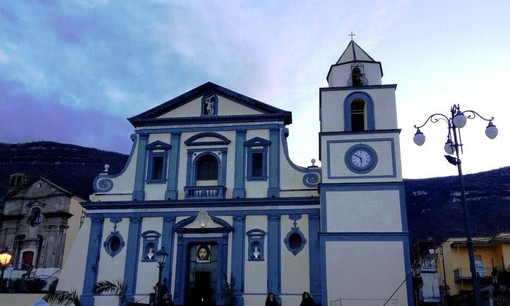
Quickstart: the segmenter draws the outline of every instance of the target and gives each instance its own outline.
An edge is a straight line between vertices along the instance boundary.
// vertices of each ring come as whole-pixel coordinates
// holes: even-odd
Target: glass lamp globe
[[[444,149],[447,154],[453,154],[455,151],[455,147],[451,139],[449,137],[448,139],[444,146]]]
[[[413,138],[414,143],[419,146],[423,145],[426,139],[424,134],[421,132],[419,128],[418,128]]]
[[[496,126],[491,122],[493,121],[489,121],[489,123],[487,127],[486,128],[485,133],[488,138],[493,139],[498,135],[498,130]]]
[[[465,115],[462,112],[458,111],[456,115],[453,118],[453,124],[458,128],[462,128],[466,125],[467,119]]]

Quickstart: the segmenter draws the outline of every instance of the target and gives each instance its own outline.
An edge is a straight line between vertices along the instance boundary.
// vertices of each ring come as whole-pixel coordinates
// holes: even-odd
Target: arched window
[[[365,130],[365,102],[362,100],[356,100],[351,103],[351,125],[352,131],[361,131]]]
[[[359,67],[354,67],[351,72],[352,82],[352,86],[357,87],[364,85],[363,84],[363,75]]]
[[[372,99],[369,95],[364,92],[353,92],[346,97],[344,101],[344,127],[345,131],[362,131],[373,130],[375,129],[375,125],[374,104]]]
[[[197,181],[210,180],[217,180],[218,178],[218,162],[214,156],[208,154],[201,157],[200,158],[197,162]]]

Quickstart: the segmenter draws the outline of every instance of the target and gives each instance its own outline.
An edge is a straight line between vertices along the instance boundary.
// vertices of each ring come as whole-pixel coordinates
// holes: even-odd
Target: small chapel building
[[[147,304],[159,277],[156,252],[163,250],[168,254],[161,276],[175,305],[226,305],[232,302],[237,306],[264,305],[267,294],[272,292],[281,305],[299,305],[303,291],[309,291],[318,305],[391,305],[412,305],[413,297],[407,220],[395,96],[396,84],[382,85],[382,66],[352,40],[339,58],[331,67],[327,75],[328,87],[320,89],[320,166],[301,167],[290,161],[287,142],[292,117],[291,113],[212,83],[207,83],[129,119],[134,128],[132,151],[125,167],[119,174],[100,173],[94,181],[95,192],[83,206],[88,213],[61,276],[58,290],[78,290],[83,305],[115,305],[118,301],[116,296],[94,293],[94,285],[102,280],[123,281],[128,299]]]

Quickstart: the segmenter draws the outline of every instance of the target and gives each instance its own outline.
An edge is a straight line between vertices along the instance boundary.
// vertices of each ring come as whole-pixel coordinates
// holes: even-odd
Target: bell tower
[[[321,279],[325,282],[322,304],[326,305],[337,299],[384,300],[390,299],[397,303],[386,305],[413,305],[411,278],[406,278],[411,273],[408,230],[405,201],[405,192],[402,176],[399,137],[395,96],[396,84],[382,84],[383,71],[381,63],[376,61],[357,44],[352,39],[337,62],[331,66],[327,76],[328,87],[320,89],[320,157],[322,165],[321,200],[321,263]]]

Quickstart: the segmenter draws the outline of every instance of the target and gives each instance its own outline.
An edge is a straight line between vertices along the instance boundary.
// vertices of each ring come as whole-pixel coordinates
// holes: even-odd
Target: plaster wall
[[[345,131],[344,104],[348,95],[359,90],[349,88],[349,90],[339,90],[335,91],[329,90],[321,90],[321,106],[320,110],[321,118],[321,132],[326,132]],[[369,95],[373,101],[374,107],[375,129],[381,130],[388,129],[397,129],[397,116],[395,98],[395,89],[391,87],[383,87],[371,90],[366,90],[360,87],[359,91]]]
[[[253,261],[245,260],[244,264],[245,266],[245,276],[244,285],[245,293],[250,294],[259,294],[267,292],[267,271],[268,267],[267,254],[268,247],[267,242],[267,234],[264,240],[264,248],[263,261]],[[258,229],[268,233],[267,222],[267,217],[260,215],[252,215],[246,217],[246,232],[247,232],[253,229]],[[249,241],[247,236],[245,236],[245,257],[247,260],[251,256],[248,245]]]
[[[126,245],[124,245],[123,249],[114,257],[107,253],[103,244],[106,240],[109,235],[114,231],[114,223],[108,218],[104,219],[103,232],[103,237],[100,250],[100,257],[97,281],[109,280],[107,281],[123,280],[123,273],[125,265],[126,253]],[[124,218],[121,222],[117,223],[117,229],[119,233],[123,238],[125,243],[127,244],[126,240],[128,236],[129,219]]]
[[[309,228],[308,219],[308,215],[302,215],[301,219],[297,220],[297,226],[304,235],[307,241],[303,249],[295,255],[282,243],[281,248],[281,289],[282,293],[292,295],[301,296],[302,291],[310,291],[310,277],[309,246],[311,237],[308,236]],[[281,215],[281,227],[282,241],[289,231],[294,227],[293,220],[290,219],[288,215]],[[296,291],[297,288],[302,288],[302,290]]]
[[[387,182],[402,181],[402,174],[400,144],[398,135],[394,133],[378,134],[377,139],[373,135],[361,135],[356,138],[349,139],[349,137],[344,137],[340,141],[335,135],[323,135],[321,138],[322,157],[321,161],[322,165],[322,183],[334,183],[341,179],[343,183],[359,183],[361,179],[368,178],[373,182]],[[350,147],[360,143],[367,144],[373,148],[377,154],[377,164],[373,170],[368,173],[356,173],[352,171],[347,167],[345,159],[345,154]]]
[[[326,213],[322,215],[326,217],[327,232],[398,232],[402,231],[403,226],[401,218],[400,195],[398,190],[367,190],[362,192],[358,191],[326,192]]]
[[[68,228],[66,232],[66,236],[65,245],[63,256],[63,264],[66,261],[72,248],[76,238],[80,229],[81,223],[82,211],[83,209],[80,203],[82,199],[73,196],[70,200],[70,204],[69,211],[73,216],[69,219],[68,224]]]
[[[62,269],[59,276],[59,281],[57,286],[57,290],[71,291],[74,290],[81,292],[83,288],[84,278],[86,266],[85,266],[89,244],[89,237],[91,222],[91,218],[86,218],[74,242]]]
[[[378,241],[330,241],[325,243],[326,267],[327,301],[336,300],[340,298],[347,299],[379,299],[386,301],[404,280],[406,273],[404,265],[405,260],[402,242]],[[407,296],[406,287],[402,286],[396,293],[393,298],[398,300],[398,305],[407,305]],[[370,287],[370,291],[365,289]]]
[[[156,262],[139,260],[145,256],[142,242],[144,238],[138,237],[140,240],[140,245],[138,253],[138,260],[137,283],[136,292],[138,293],[147,295],[154,291],[153,288],[158,280],[158,276],[159,270]],[[144,217],[142,220],[141,233],[150,230],[156,231],[160,233],[162,232],[162,218],[150,217]],[[155,252],[161,248],[161,236],[159,242],[158,249],[153,252]],[[173,278],[171,282],[175,281]]]

